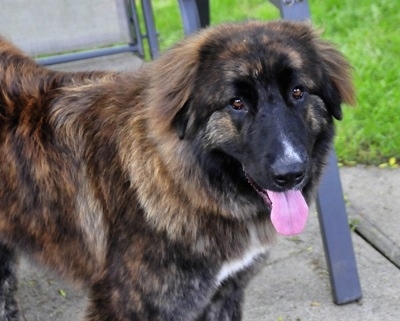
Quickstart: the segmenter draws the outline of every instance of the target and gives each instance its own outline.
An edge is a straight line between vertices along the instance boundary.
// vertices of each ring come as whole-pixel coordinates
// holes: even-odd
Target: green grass
[[[344,105],[344,120],[337,123],[336,151],[340,160],[345,163],[379,164],[387,161],[391,156],[400,159],[400,40],[398,25],[400,21],[400,2],[391,0],[367,0],[363,1],[349,0],[335,0],[325,1],[309,0],[313,23],[324,30],[323,37],[336,43],[338,47],[345,55],[354,67],[354,79],[357,90],[357,108],[350,108]],[[267,20],[279,18],[279,11],[266,0],[210,0],[212,25],[227,21],[237,21],[250,18]],[[162,51],[183,37],[182,25],[176,0],[159,0],[153,2],[157,28],[160,34],[160,46]]]
[[[345,161],[355,161],[360,163],[375,164],[386,162],[390,156],[400,159],[400,39],[398,31],[398,24],[400,20],[400,2],[387,0],[363,1],[333,0],[329,1],[312,1],[313,22],[318,26],[324,27],[325,31],[324,37],[337,43],[342,52],[347,56],[354,68],[354,78],[357,91],[357,97],[358,103],[356,109],[344,108],[344,120],[338,124],[337,129],[336,149],[340,158]]]

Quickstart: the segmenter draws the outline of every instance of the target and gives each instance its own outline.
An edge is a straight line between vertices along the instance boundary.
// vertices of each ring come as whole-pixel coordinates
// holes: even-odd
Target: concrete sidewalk
[[[277,247],[272,250],[270,262],[258,277],[254,280],[249,288],[245,312],[245,321],[266,320],[296,321],[300,320],[351,321],[399,320],[400,312],[398,305],[400,298],[400,270],[384,257],[368,243],[356,233],[352,234],[363,293],[363,299],[359,302],[341,306],[335,305],[332,301],[331,291],[318,224],[317,214],[314,209],[307,230],[302,235],[294,239],[281,239]],[[398,231],[400,226],[400,219],[398,214],[400,190],[400,170],[370,168],[362,166],[340,169],[345,196],[348,202],[347,209],[350,218],[356,217],[361,220],[364,216],[375,222],[391,239],[399,241]]]

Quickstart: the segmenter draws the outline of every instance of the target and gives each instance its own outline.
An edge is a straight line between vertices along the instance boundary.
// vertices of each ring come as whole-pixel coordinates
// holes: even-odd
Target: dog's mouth
[[[308,215],[308,206],[300,190],[291,189],[291,190],[281,192],[277,192],[261,188],[248,174],[245,170],[244,173],[249,183],[262,198],[264,202],[271,210],[271,221],[276,231],[281,235],[290,236],[299,234],[304,230]]]

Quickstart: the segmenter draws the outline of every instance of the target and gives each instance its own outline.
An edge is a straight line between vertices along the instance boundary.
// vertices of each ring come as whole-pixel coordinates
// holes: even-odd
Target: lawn
[[[400,21],[400,1],[386,0],[367,0],[363,1],[349,0],[337,0],[323,1],[309,0],[313,23],[324,30],[324,38],[333,41],[349,60],[354,68],[354,79],[357,90],[357,97],[358,103],[356,108],[350,108],[344,105],[344,120],[337,123],[337,130],[336,149],[340,160],[346,164],[360,163],[376,165],[387,162],[389,158],[400,159],[400,38],[398,25]],[[279,11],[266,0],[211,0],[211,23],[215,24],[227,21],[237,21],[250,18],[267,20],[279,18]],[[164,50],[183,37],[182,25],[176,0],[159,0],[153,2],[157,28],[160,34],[160,48]]]

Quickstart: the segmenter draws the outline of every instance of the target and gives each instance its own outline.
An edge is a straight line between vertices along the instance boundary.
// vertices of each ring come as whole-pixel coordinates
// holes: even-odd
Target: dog
[[[14,293],[17,287],[15,276],[17,255],[22,254],[58,273],[61,277],[88,289],[89,299],[85,321],[132,321],[136,320],[203,321],[241,320],[244,289],[265,258],[267,250],[277,234],[296,235],[304,229],[311,200],[334,138],[334,119],[342,119],[341,103],[354,104],[355,96],[349,63],[333,45],[323,40],[310,24],[284,21],[249,21],[209,27],[184,40],[133,74],[101,71],[69,73],[47,70],[5,40],[0,40],[0,278],[1,320],[18,320],[18,313]]]

